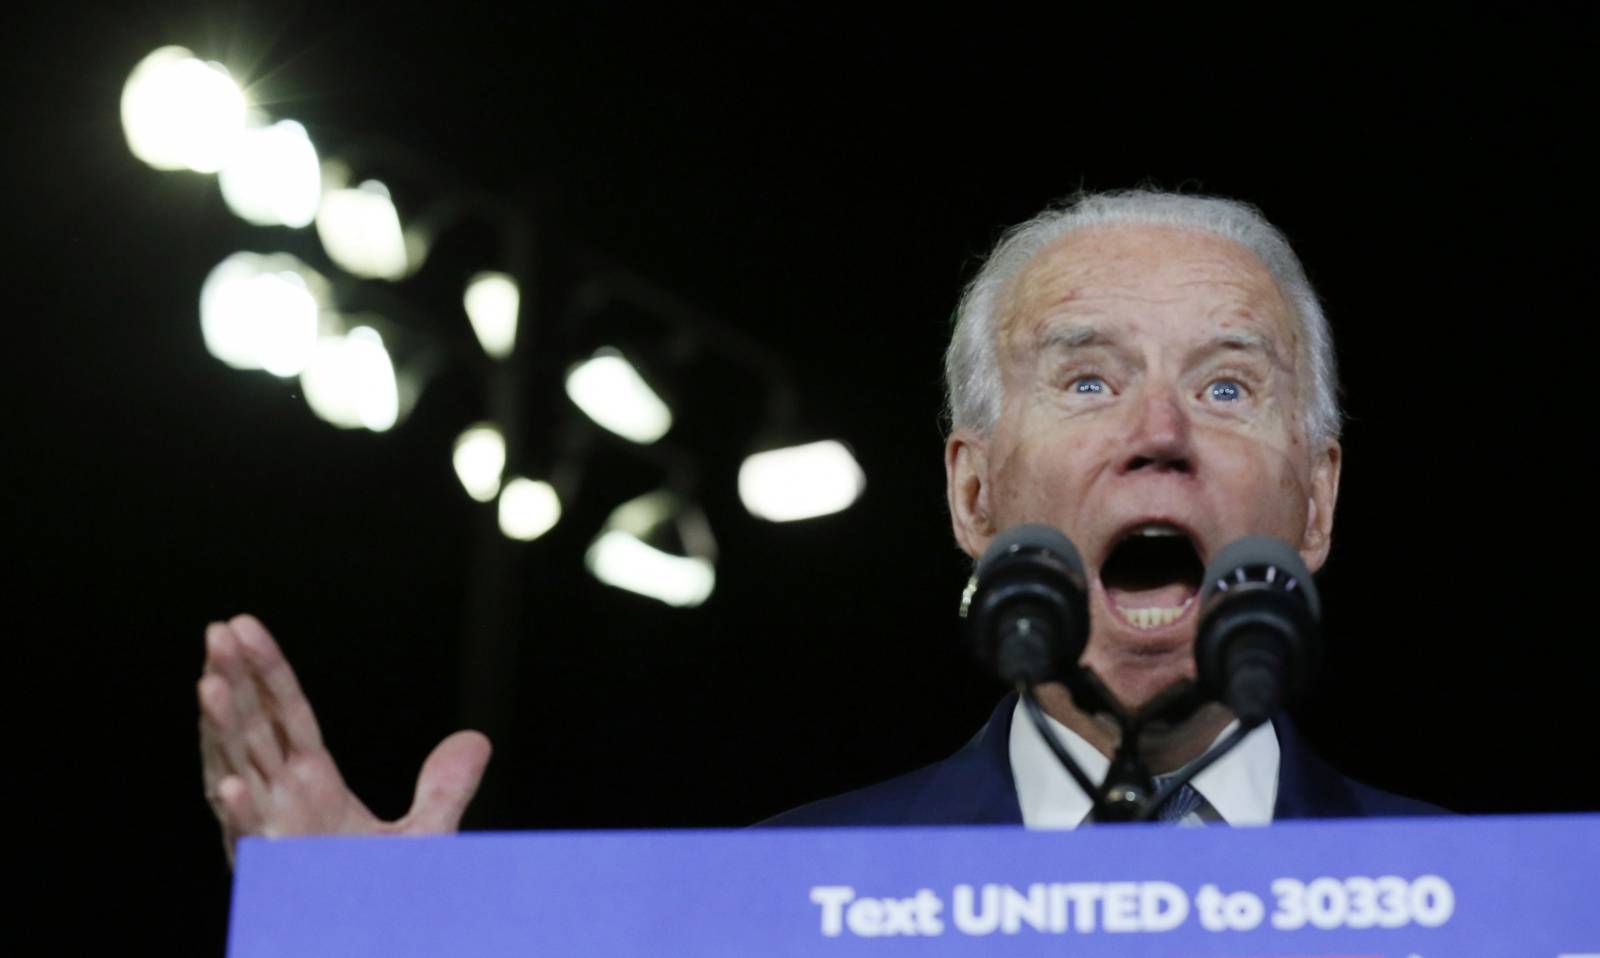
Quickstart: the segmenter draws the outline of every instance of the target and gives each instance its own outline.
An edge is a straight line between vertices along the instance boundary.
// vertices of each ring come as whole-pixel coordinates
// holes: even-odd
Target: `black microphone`
[[[1065,679],[1074,670],[1088,640],[1089,620],[1086,578],[1079,552],[1060,530],[1044,524],[1029,524],[1010,528],[996,537],[980,560],[963,596],[961,611],[972,647],[983,664],[1007,683],[1033,685],[1047,681]]]
[[[1250,537],[1231,543],[1212,558],[1205,571],[1195,652],[1199,685],[1204,692],[1227,705],[1246,727],[1261,723],[1304,688],[1320,654],[1321,604],[1311,575],[1295,549],[1274,538]]]

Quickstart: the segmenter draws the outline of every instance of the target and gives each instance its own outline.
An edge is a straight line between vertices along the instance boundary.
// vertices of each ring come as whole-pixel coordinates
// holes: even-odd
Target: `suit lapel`
[[[1022,824],[1022,816],[1010,763],[1010,732],[1017,696],[1012,692],[1003,698],[982,730],[958,752],[936,766],[911,807],[911,821],[915,823],[983,824]]]
[[[1291,720],[1284,714],[1273,717],[1273,726],[1280,745],[1279,781],[1273,820],[1358,816],[1362,813],[1353,790],[1347,780],[1318,757],[1305,742]]]

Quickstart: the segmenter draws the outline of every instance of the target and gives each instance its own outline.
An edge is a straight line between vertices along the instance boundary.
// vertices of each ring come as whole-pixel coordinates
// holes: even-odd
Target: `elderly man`
[[[1247,535],[1268,535],[1293,544],[1313,571],[1328,555],[1341,463],[1332,343],[1318,301],[1286,239],[1250,206],[1222,199],[1138,191],[1084,196],[1009,231],[961,299],[947,365],[952,431],[944,448],[949,505],[956,541],[974,559],[1001,530],[1030,521],[1063,529],[1081,549],[1091,584],[1091,631],[1083,661],[1125,705],[1136,707],[1192,673],[1197,591],[1204,562],[1225,544]],[[345,787],[287,664],[259,622],[241,617],[207,630],[207,666],[199,686],[207,794],[230,842],[240,834],[377,831],[413,833],[454,829],[490,754],[483,736],[466,731],[445,739],[424,764],[411,813],[397,822],[380,822]],[[878,786],[797,809],[773,824],[1022,823],[1075,828],[1092,808],[1008,696],[980,734],[952,758]],[[1430,807],[1355,783],[1322,764],[1280,719],[1262,726],[1175,797],[1182,804],[1162,817],[1191,822],[1264,823],[1277,818],[1416,814]],[[1064,687],[1049,685],[1037,692],[1057,732],[1092,777],[1100,777],[1117,742],[1117,729],[1077,708]],[[1149,729],[1140,745],[1153,773],[1176,772],[1228,732],[1232,716],[1211,705],[1177,726]]]
[[[1273,536],[1294,545],[1314,572],[1328,557],[1341,463],[1335,365],[1326,320],[1298,260],[1281,233],[1250,206],[1222,199],[1140,191],[1086,196],[1016,227],[1000,242],[963,296],[947,361],[951,424],[945,458],[949,506],[956,540],[975,559],[1003,529],[1027,522],[1045,522],[1066,531],[1082,552],[1091,586],[1091,631],[1083,661],[1125,705],[1135,708],[1194,672],[1196,598],[1204,562],[1225,545],[1247,535]],[[947,761],[870,789],[807,806],[773,820],[775,824],[1023,822],[1032,826],[1077,827],[1092,808],[1009,696],[976,739]],[[1420,814],[1436,809],[1347,780],[1317,759],[1282,718],[1256,729],[1222,760],[1199,774],[1162,817],[1192,823],[1260,824],[1279,818]],[[1118,731],[1077,708],[1064,688],[1050,684],[1037,691],[1059,737],[1093,779],[1103,777]],[[1212,705],[1178,726],[1148,730],[1140,748],[1153,773],[1175,773],[1231,730],[1232,715]]]

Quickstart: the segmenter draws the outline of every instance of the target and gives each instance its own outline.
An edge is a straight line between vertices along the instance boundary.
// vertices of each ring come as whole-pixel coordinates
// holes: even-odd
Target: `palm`
[[[252,617],[240,615],[226,624],[216,623],[207,629],[207,663],[198,687],[201,710],[201,742],[206,795],[221,825],[230,857],[237,839],[250,834],[271,837],[314,834],[429,834],[454,831],[480,780],[490,752],[488,740],[475,731],[458,732],[443,741],[424,762],[411,809],[403,818],[392,822],[379,819],[350,791],[324,744],[313,713],[289,665],[268,632]]]

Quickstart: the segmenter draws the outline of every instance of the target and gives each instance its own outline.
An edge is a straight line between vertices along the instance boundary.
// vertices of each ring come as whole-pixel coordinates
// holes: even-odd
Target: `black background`
[[[116,108],[127,72],[154,47],[175,42],[228,64],[272,114],[302,120],[321,149],[388,141],[540,221],[552,261],[597,249],[739,328],[787,361],[808,426],[851,443],[869,479],[865,497],[846,513],[793,526],[749,518],[734,496],[734,470],[759,427],[759,385],[714,361],[683,373],[686,413],[673,435],[702,465],[701,496],[722,550],[717,591],[703,608],[680,612],[597,584],[581,568],[580,553],[611,506],[661,478],[610,443],[595,447],[581,492],[551,536],[511,552],[519,596],[514,712],[469,825],[496,828],[733,826],[942,757],[971,735],[998,695],[957,648],[954,609],[966,568],[948,533],[940,456],[940,356],[958,289],[998,230],[1079,187],[1182,186],[1254,201],[1294,240],[1333,319],[1350,414],[1335,552],[1322,578],[1332,650],[1301,721],[1324,753],[1357,777],[1470,813],[1600,809],[1581,773],[1592,756],[1593,362],[1593,162],[1578,146],[1593,126],[1592,25],[1585,15],[1412,17],[1110,18],[1089,12],[867,15],[706,4],[669,13],[619,5],[397,4],[354,12],[330,4],[168,4],[138,15],[110,3],[60,6],[17,22],[10,68],[6,461],[13,643],[12,791],[24,798],[23,837],[44,837],[34,891],[87,917],[62,934],[161,943],[172,953],[218,953],[224,937],[228,875],[199,784],[193,694],[205,622],[246,609],[261,615],[290,652],[349,781],[382,815],[403,813],[418,763],[465,712],[456,677],[480,539],[493,516],[461,493],[448,461],[454,435],[485,412],[470,376],[444,375],[392,434],[342,433],[311,417],[294,383],[233,371],[206,355],[197,330],[197,289],[210,268],[233,250],[315,249],[302,235],[246,227],[224,209],[212,178],[149,170],[127,152]],[[467,229],[401,291],[460,331],[459,284],[495,254]],[[526,439],[537,448],[565,412],[534,402]],[[546,355],[529,372],[548,376],[569,357]]]

